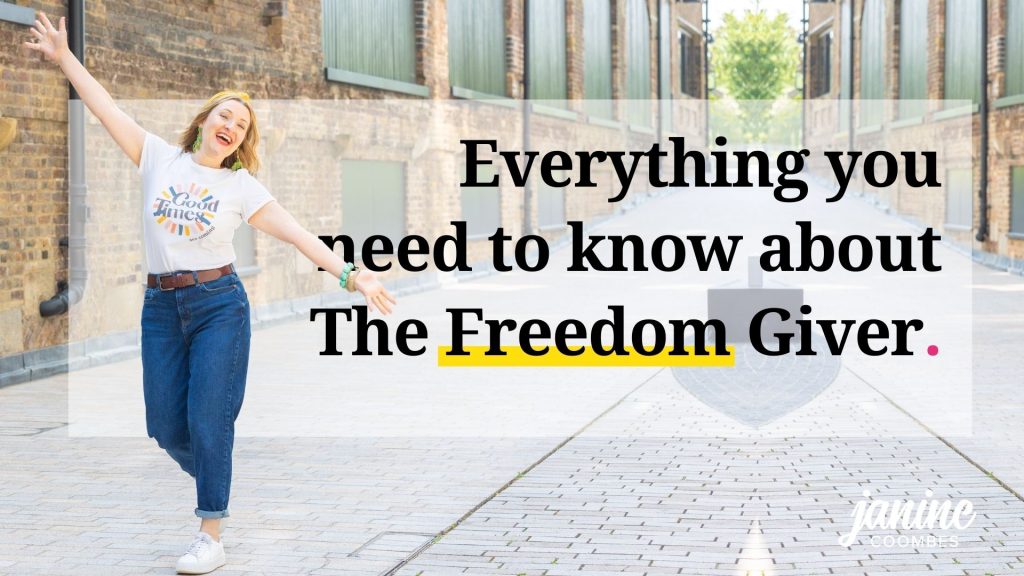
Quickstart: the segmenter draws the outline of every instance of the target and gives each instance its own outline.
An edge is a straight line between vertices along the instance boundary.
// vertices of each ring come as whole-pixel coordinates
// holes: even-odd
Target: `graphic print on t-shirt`
[[[186,191],[184,185],[169,186],[158,195],[153,205],[155,222],[163,227],[169,234],[186,237],[193,241],[206,237],[215,229],[213,223],[220,203],[208,189],[193,182]]]

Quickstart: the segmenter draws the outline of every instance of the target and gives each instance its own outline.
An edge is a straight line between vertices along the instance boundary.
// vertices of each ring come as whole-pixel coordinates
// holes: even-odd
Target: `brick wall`
[[[86,67],[145,128],[173,140],[203,98],[225,88],[248,90],[256,101],[310,99],[315,119],[332,117],[330,112],[316,112],[313,101],[350,100],[345,118],[352,120],[357,99],[409,103],[391,119],[373,123],[376,140],[339,142],[335,123],[317,127],[309,118],[288,118],[276,111],[260,119],[266,148],[275,141],[274,160],[259,176],[286,208],[314,233],[339,233],[341,221],[340,162],[319,162],[315,159],[337,157],[409,161],[417,142],[409,137],[409,127],[420,121],[432,138],[406,170],[406,231],[430,237],[450,231],[449,221],[460,218],[459,189],[454,179],[459,159],[451,143],[474,127],[436,116],[401,119],[401,115],[429,102],[414,96],[324,80],[320,0],[169,2],[108,0],[86,3]],[[21,49],[0,51],[0,115],[18,120],[18,136],[0,156],[0,300],[0,358],[63,343],[69,339],[68,315],[41,319],[37,305],[57,292],[57,281],[67,281],[67,258],[57,241],[67,235],[67,87],[58,68]],[[90,277],[85,301],[77,307],[71,340],[136,329],[143,279],[140,227],[137,218],[111,219],[99,217],[114,212],[137,215],[137,174],[95,120],[86,127],[94,146],[89,150],[90,256]],[[265,235],[255,234],[256,261],[262,272],[244,279],[255,306],[330,290],[332,282],[293,249]],[[431,99],[449,99],[446,3],[442,0],[415,0],[416,80],[428,88]],[[505,0],[507,93],[516,99],[522,96],[523,0]],[[583,97],[583,0],[566,0],[569,98]],[[612,213],[616,206],[607,202],[613,184],[610,171],[596,174],[601,188],[578,192],[566,190],[566,219],[593,219]],[[624,0],[613,0],[613,97],[624,95]],[[505,184],[501,196],[501,223],[509,234],[520,235],[522,228],[522,191]],[[621,130],[584,125],[575,137],[594,146],[621,144]],[[519,142],[514,117],[502,112],[488,129],[507,135],[506,147]],[[0,21],[0,42],[12,47],[29,36],[26,27]],[[539,122],[532,138],[541,145],[559,142],[559,121]],[[673,20],[681,15],[699,29],[699,6],[672,3]],[[652,63],[657,55],[657,0],[649,0]],[[142,100],[184,100],[197,100],[157,113]],[[470,261],[489,259],[488,244],[470,242]],[[62,3],[36,2],[54,20],[63,13]],[[684,129],[697,136],[701,131],[692,115]],[[631,145],[652,141],[649,134],[632,134]],[[652,65],[652,99],[657,85],[656,66]],[[678,58],[678,43],[671,42],[673,59]]]
[[[0,153],[0,325],[0,357],[27,350],[45,347],[66,340],[67,321],[65,317],[42,319],[38,313],[38,303],[57,293],[57,281],[67,277],[58,239],[67,235],[66,157],[67,87],[49,67],[35,63],[28,50],[19,45],[29,37],[26,27],[5,22],[0,23],[0,92],[0,116],[17,120],[17,133],[12,143]],[[53,18],[63,15],[62,3],[41,2],[33,4]]]
[[[997,99],[1005,97],[1006,6],[1007,0],[989,0],[989,38],[988,47],[989,98],[992,103],[989,120],[990,142],[988,194],[990,209],[989,235],[990,239],[986,244],[986,249],[1014,259],[1024,260],[1024,239],[1009,235],[1011,201],[1010,176],[1013,167],[1024,166],[1024,104],[996,107]]]
[[[1004,81],[1005,69],[1006,0],[990,0],[988,14],[988,91],[989,113],[988,198],[989,236],[978,248],[1007,259],[1024,259],[1024,240],[1009,236],[1010,200],[1010,174],[1012,167],[1024,165],[1024,104],[1002,106],[996,101],[1005,95]],[[924,119],[937,125],[927,135],[930,148],[939,149],[946,168],[974,166],[974,226],[975,232],[980,222],[980,118],[978,114],[943,120],[940,108],[935,104]],[[839,94],[840,44],[840,2],[811,5],[809,25],[813,28],[831,18],[834,37],[832,92],[825,97],[809,102],[805,136],[809,144],[818,147],[846,145],[847,134],[836,135],[837,106],[833,100]],[[885,203],[904,214],[929,224],[941,227],[945,219],[945,193],[939,190],[916,190],[903,185],[890,190],[874,191]],[[928,23],[927,94],[930,101],[944,98],[945,0],[932,0],[929,4]],[[887,122],[879,134],[856,137],[859,146],[873,146],[883,142],[888,150],[921,149],[922,129],[896,125],[896,106],[887,109]],[[899,2],[886,0],[886,7],[889,49],[886,53],[887,98],[898,98]],[[860,56],[859,29],[864,0],[854,0],[854,98],[859,92]],[[966,244],[971,244],[972,232],[950,229],[945,235]]]

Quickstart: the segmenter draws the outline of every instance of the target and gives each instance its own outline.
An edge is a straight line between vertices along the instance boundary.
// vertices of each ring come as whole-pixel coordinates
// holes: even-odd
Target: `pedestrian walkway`
[[[319,357],[323,325],[300,320],[256,331],[250,382],[239,426],[229,525],[224,535],[229,564],[217,574],[416,575],[451,574],[721,574],[738,575],[914,573],[994,575],[1024,573],[1024,502],[1024,461],[1018,450],[1023,433],[1015,376],[1024,366],[1023,280],[975,267],[974,437],[936,438],[852,364],[844,364],[831,384],[777,419],[754,429],[700,400],[669,369],[437,369],[432,358]],[[192,481],[145,435],[137,358],[0,390],[0,574],[169,574],[197,525]],[[392,322],[419,317],[432,328],[428,350],[447,340],[445,306],[481,307],[495,317],[537,317],[598,316],[628,288],[644,295],[627,303],[640,316],[698,317],[704,301],[703,277],[644,273],[569,275],[560,261],[543,274],[508,273],[404,297]],[[848,549],[837,544],[866,488],[881,499],[920,499],[930,489],[936,499],[970,499],[978,516],[967,530],[955,531],[959,546],[932,546],[920,539],[905,546],[872,546],[869,536],[897,536],[895,531],[873,530]],[[603,230],[672,230],[689,200],[669,194],[609,223]],[[351,344],[351,333],[342,332],[342,346]],[[924,538],[912,529],[899,535]]]
[[[1024,396],[1021,385],[1024,366],[1024,278],[976,266],[974,276],[973,384],[974,429],[971,437],[949,439],[955,446],[1011,487],[1019,494],[1024,494],[1024,450],[1012,448],[1021,445],[1024,438]]]
[[[486,504],[397,572],[401,576],[453,574],[599,575],[616,574],[788,575],[863,574],[886,572],[945,574],[1015,574],[1024,572],[1024,503],[937,439],[812,438],[687,438],[692,421],[707,419],[706,408],[676,387],[666,370],[592,426]],[[938,499],[970,499],[978,516],[969,530],[958,531],[958,547],[874,546],[867,539],[847,549],[836,543],[852,526],[851,514],[865,489],[885,498],[920,500],[930,488]],[[623,436],[622,431],[656,427],[665,436]],[[873,531],[876,536],[896,535],[896,530]],[[901,534],[924,536],[928,531],[910,531]],[[907,417],[894,410],[893,421]],[[681,434],[669,433],[673,422]]]

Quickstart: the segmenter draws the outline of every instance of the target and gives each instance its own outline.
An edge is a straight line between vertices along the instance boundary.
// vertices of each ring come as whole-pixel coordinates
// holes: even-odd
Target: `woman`
[[[146,255],[149,273],[142,316],[142,352],[147,431],[196,482],[200,530],[176,566],[179,573],[204,574],[224,565],[225,559],[219,532],[221,518],[227,517],[234,427],[244,394],[250,335],[248,300],[233,267],[232,236],[242,221],[296,246],[307,258],[339,279],[344,288],[364,294],[368,307],[389,314],[395,301],[371,271],[362,271],[343,261],[312,234],[301,227],[252,175],[259,168],[257,122],[246,93],[222,92],[210,99],[187,128],[176,147],[147,132],[116,106],[110,95],[69,51],[64,17],[56,29],[42,12],[26,45],[59,66],[85,103],[139,170],[143,180]]]

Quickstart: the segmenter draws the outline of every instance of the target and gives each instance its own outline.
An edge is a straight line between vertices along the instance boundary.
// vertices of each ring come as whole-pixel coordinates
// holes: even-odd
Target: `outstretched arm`
[[[300,225],[293,216],[274,200],[261,208],[248,220],[252,226],[281,240],[291,243],[310,260],[334,276],[340,278],[345,262],[319,239]],[[371,270],[361,269],[355,280],[357,290],[363,294],[370,309],[380,310],[384,314],[389,314],[396,301],[384,287]]]
[[[30,30],[34,37],[34,41],[23,43],[30,49],[43,55],[48,60],[57,64],[74,87],[82,100],[92,113],[97,117],[119,146],[137,167],[140,162],[146,132],[130,117],[117,107],[111,96],[77,59],[71,52],[68,46],[65,18],[60,18],[58,28],[54,27],[44,13],[40,13],[35,25]]]

